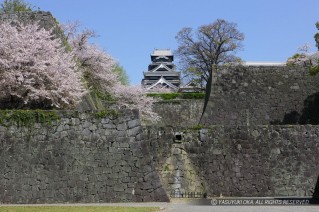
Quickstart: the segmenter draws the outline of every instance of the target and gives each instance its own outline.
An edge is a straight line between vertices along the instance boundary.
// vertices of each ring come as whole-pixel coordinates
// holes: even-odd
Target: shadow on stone
[[[304,101],[304,109],[303,107],[302,112],[300,115],[297,111],[293,111],[289,113],[285,114],[285,115],[282,121],[278,120],[271,121],[270,124],[275,125],[288,125],[286,124],[296,125],[298,124],[303,125],[307,124],[318,125],[319,123],[319,93],[315,93],[307,97]]]
[[[282,124],[298,124],[300,118],[300,114],[296,111],[293,111],[291,112],[287,114],[286,113],[282,122]]]
[[[315,188],[312,198],[315,199],[319,200],[319,174],[318,176]]]
[[[319,124],[319,93],[315,93],[315,94],[308,96],[306,100],[304,102],[304,108],[302,112],[302,114],[299,121],[299,124],[311,124],[315,125]]]

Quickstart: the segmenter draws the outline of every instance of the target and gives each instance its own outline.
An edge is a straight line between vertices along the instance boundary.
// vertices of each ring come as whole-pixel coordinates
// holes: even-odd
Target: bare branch
[[[180,63],[182,67],[188,67],[183,73],[187,73],[190,68],[197,71],[186,74],[189,76],[193,75],[195,77],[200,76],[207,81],[214,68],[224,64],[227,64],[238,61],[238,57],[235,57],[234,53],[242,47],[241,43],[244,39],[243,33],[239,32],[235,23],[228,22],[219,18],[213,23],[199,27],[196,33],[196,37],[194,37],[191,28],[183,28],[176,36],[179,46],[175,54],[180,58]]]

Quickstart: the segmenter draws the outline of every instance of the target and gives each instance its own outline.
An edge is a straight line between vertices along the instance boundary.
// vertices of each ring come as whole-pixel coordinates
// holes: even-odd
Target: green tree
[[[4,1],[0,6],[0,12],[3,13],[13,12],[26,11],[33,11],[34,8],[35,7],[30,4],[23,1],[25,0],[4,0]]]
[[[117,63],[114,68],[113,71],[115,73],[119,76],[119,81],[120,81],[122,85],[129,85],[129,79],[127,74],[124,68],[118,63]]]
[[[319,63],[318,52],[315,57],[316,62],[315,65],[313,65],[310,69],[310,73],[311,75],[315,75],[319,73]],[[314,37],[316,44],[316,45],[319,51],[319,32],[317,32],[314,36]],[[319,20],[316,24],[316,27],[319,31]]]
[[[319,32],[317,33],[316,33],[314,37],[316,42],[316,45],[319,51]],[[319,31],[319,22],[316,23],[316,27]]]

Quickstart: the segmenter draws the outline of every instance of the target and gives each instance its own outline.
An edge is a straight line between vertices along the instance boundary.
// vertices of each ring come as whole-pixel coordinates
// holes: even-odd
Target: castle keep
[[[151,59],[152,63],[148,66],[148,71],[144,72],[144,79],[142,80],[142,84],[146,89],[151,91],[153,89],[157,87],[164,87],[169,88],[173,90],[177,90],[179,88],[180,84],[180,74],[176,71],[176,67],[173,63],[174,57],[171,51],[167,49],[164,50],[160,49],[156,49],[151,55]]]

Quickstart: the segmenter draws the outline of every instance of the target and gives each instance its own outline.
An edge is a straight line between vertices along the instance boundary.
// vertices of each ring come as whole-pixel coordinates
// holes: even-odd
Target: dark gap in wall
[[[176,140],[182,140],[182,138],[181,134],[177,134],[175,137]]]

